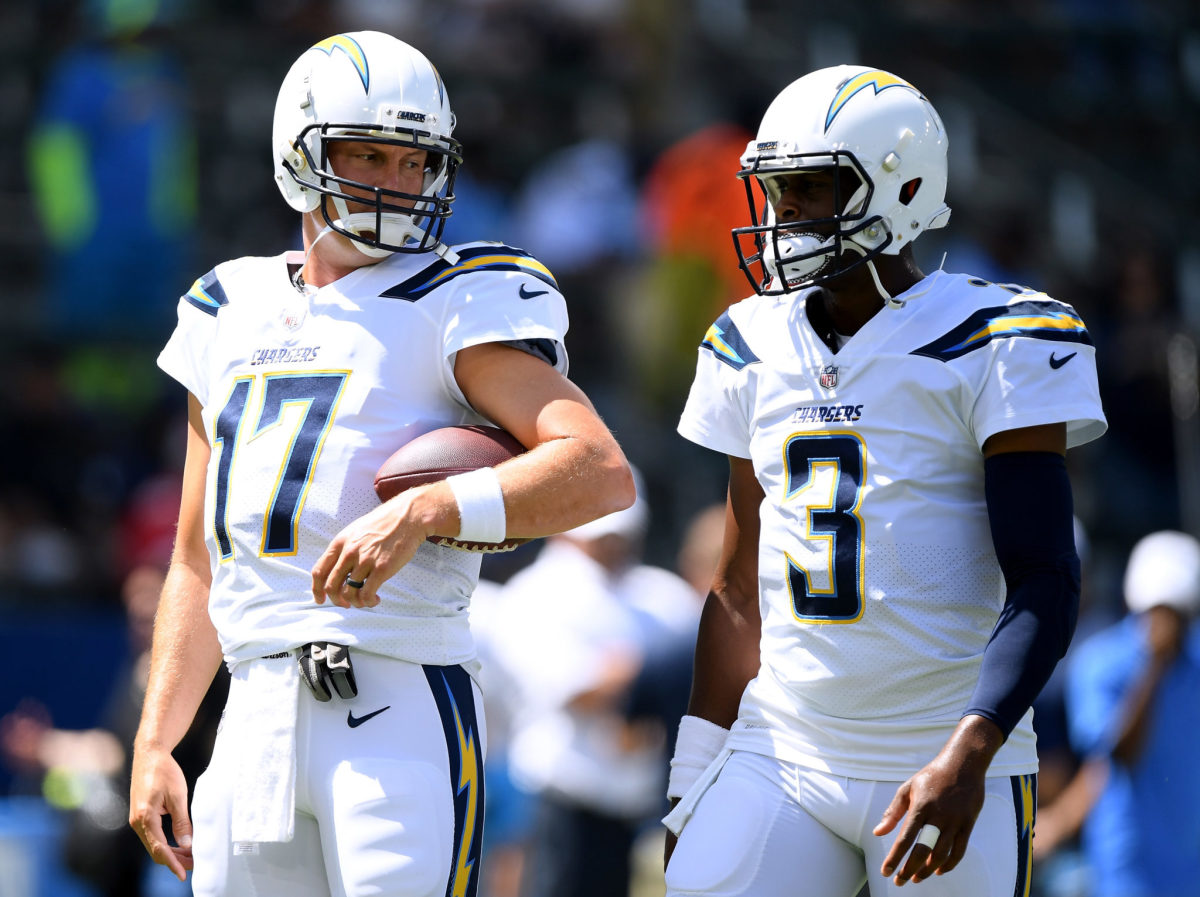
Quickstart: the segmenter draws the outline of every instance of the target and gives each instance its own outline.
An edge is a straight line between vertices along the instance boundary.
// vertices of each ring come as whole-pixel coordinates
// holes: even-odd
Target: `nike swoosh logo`
[[[359,726],[382,713],[390,708],[390,704],[382,708],[366,714],[360,717],[355,717],[352,710],[348,711],[347,723],[350,728],[354,728]]]
[[[1052,353],[1049,359],[1049,364],[1052,369],[1059,369],[1074,357],[1078,352],[1073,352],[1061,358],[1056,358],[1055,353]]]
[[[526,289],[526,285],[523,283],[519,288],[519,295],[521,299],[530,299],[538,296],[547,294],[548,290],[531,291]]]

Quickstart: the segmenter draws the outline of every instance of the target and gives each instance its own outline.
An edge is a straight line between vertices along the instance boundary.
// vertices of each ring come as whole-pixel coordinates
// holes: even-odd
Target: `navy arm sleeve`
[[[1052,452],[1013,452],[985,458],[985,492],[994,547],[1007,586],[1007,598],[984,654],[978,682],[965,715],[978,714],[995,722],[1007,738],[1042,689],[1071,641],[1078,615],[1080,592],[1080,565],[1074,542],[1072,495],[1064,457]]]

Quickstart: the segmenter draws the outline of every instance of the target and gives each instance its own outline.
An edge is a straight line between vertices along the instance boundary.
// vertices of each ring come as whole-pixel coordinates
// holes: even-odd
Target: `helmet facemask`
[[[462,159],[461,146],[452,136],[456,120],[439,72],[421,52],[392,36],[374,30],[338,34],[314,44],[295,61],[284,78],[276,102],[272,134],[275,182],[291,208],[303,214],[319,211],[325,225],[307,250],[326,234],[338,233],[365,255],[378,260],[392,253],[442,252],[448,248],[439,240],[452,207],[455,176]],[[420,189],[412,181],[388,184],[415,192],[407,193],[353,180],[345,175],[375,180],[357,169],[334,172],[329,148],[339,141],[371,142],[393,154],[396,147],[426,151],[428,168]]]
[[[753,225],[732,230],[740,267],[759,295],[780,295],[824,283],[877,257],[891,242],[891,236],[880,215],[866,216],[875,188],[868,174],[852,152],[836,150],[831,152],[799,153],[770,157],[758,156],[737,174],[744,184]],[[778,222],[774,210],[783,195],[777,183],[788,175],[833,168],[839,173],[832,180],[834,214],[828,217]],[[754,252],[747,254],[743,241],[746,236],[753,240]],[[851,249],[857,257],[847,259],[843,255]],[[845,181],[853,181],[848,190]]]
[[[899,256],[925,231],[944,226],[951,212],[945,202],[948,139],[939,116],[926,98],[913,85],[883,70],[843,64],[809,73],[784,88],[767,108],[757,133],[742,156],[739,176],[745,181],[753,226],[733,231],[739,262],[757,293],[775,295],[824,283],[863,264],[880,294],[890,303],[894,301],[881,282],[875,260],[881,256]],[[832,217],[818,221],[776,221],[767,185],[771,177],[833,168],[841,173]],[[761,203],[756,199],[751,180],[760,181]]]
[[[320,195],[319,209],[324,220],[331,230],[353,241],[359,250],[370,257],[382,257],[395,252],[417,253],[428,251],[437,245],[452,210],[454,182],[462,159],[460,146],[456,140],[422,131],[398,129],[388,135],[356,124],[319,123],[306,126],[293,145],[304,158],[299,171],[285,161],[284,168],[298,184]],[[427,151],[429,163],[420,195],[392,190],[338,176],[329,162],[329,145],[335,141],[377,143]],[[352,212],[350,204],[375,208]],[[347,192],[346,187],[365,192],[366,196]]]

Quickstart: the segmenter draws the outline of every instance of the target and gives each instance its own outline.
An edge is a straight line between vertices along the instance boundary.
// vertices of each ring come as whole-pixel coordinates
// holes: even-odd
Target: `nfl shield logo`
[[[819,378],[819,382],[822,387],[826,389],[832,389],[836,387],[838,380],[838,368],[834,365],[828,365],[820,371]]]
[[[294,331],[298,329],[303,325],[306,315],[306,310],[298,306],[292,307],[285,307],[281,310],[280,317],[280,321],[287,330]]]

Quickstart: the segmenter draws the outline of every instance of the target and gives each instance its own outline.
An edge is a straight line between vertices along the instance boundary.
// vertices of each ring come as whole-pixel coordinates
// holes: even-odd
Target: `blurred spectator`
[[[102,727],[81,732],[54,728],[50,710],[29,700],[0,720],[0,756],[19,778],[41,781],[41,789],[49,803],[70,812],[62,847],[65,866],[95,887],[101,897],[141,897],[146,894],[147,878],[162,868],[154,865],[127,823],[131,744],[139,720],[148,666],[153,619],[165,575],[165,567],[152,565],[135,567],[123,581],[122,596],[128,629],[129,657],[112,688]],[[211,750],[227,685],[226,676],[218,676],[190,730],[176,752],[190,784],[200,774]],[[163,882],[175,882],[175,893],[187,893],[187,888],[168,874],[155,879],[159,888]]]
[[[514,209],[514,226],[518,245],[533,252],[559,275],[591,268],[612,259],[630,256],[638,247],[636,224],[636,196],[632,167],[626,150],[611,140],[593,139],[566,148],[541,159],[519,192]]]
[[[666,733],[666,756],[671,757],[680,719],[685,714],[691,686],[696,632],[690,626],[673,639],[645,657],[641,668],[631,684],[626,700],[625,713],[631,719],[656,720]],[[700,611],[709,592],[723,545],[725,520],[725,503],[719,503],[701,509],[686,524],[676,563],[677,571],[693,590],[697,626]],[[656,857],[656,865],[660,867],[661,850]],[[663,814],[669,809],[663,797]]]
[[[638,251],[635,178],[629,154],[616,140],[596,138],[574,144],[540,159],[523,183],[515,199],[512,223],[514,244],[535,253],[553,272],[570,304],[572,334],[585,334],[570,343],[571,375],[591,393],[600,384],[621,378],[621,365],[613,358],[624,344],[624,331],[614,319],[615,307],[609,300],[612,285],[628,260]]]
[[[968,272],[975,276],[994,283],[1015,284],[1044,290],[1048,284],[1039,281],[1038,271],[1030,267],[1030,261],[1037,257],[1036,246],[1032,245],[1035,229],[1028,206],[1009,207],[999,206],[981,210],[979,223],[974,230],[978,237],[974,238],[970,229],[956,234],[942,247],[945,251],[944,269],[953,272]],[[927,253],[931,267],[944,267],[941,253],[931,258]]]
[[[509,755],[514,782],[537,796],[521,892],[524,897],[625,897],[630,888],[631,850],[639,828],[658,813],[666,777],[665,732],[660,722],[626,717],[627,692],[648,658],[694,634],[700,604],[691,587],[675,573],[639,562],[648,512],[643,498],[631,508],[548,540],[535,562],[508,581],[502,594],[503,636],[497,648],[520,690]]]
[[[713,578],[723,547],[726,507],[724,502],[718,502],[703,508],[692,517],[686,526],[677,559],[677,570],[693,588],[702,602],[710,590]]]
[[[645,177],[642,194],[642,216],[652,249],[659,256],[704,263],[714,280],[710,300],[696,317],[697,322],[708,322],[733,300],[749,293],[749,283],[740,269],[730,261],[730,227],[749,222],[745,188],[736,175],[741,166],[740,159],[753,135],[736,124],[718,123],[704,128],[680,140],[660,154]]]
[[[671,145],[654,160],[643,182],[640,211],[649,260],[638,287],[629,291],[626,314],[636,324],[625,328],[637,366],[638,394],[676,415],[694,364],[695,349],[708,326],[728,304],[752,292],[731,251],[731,226],[750,223],[745,188],[737,178],[741,157],[753,135],[734,124],[720,123],[703,128]]]
[[[85,487],[97,454],[102,450],[96,420],[74,400],[64,379],[62,352],[50,344],[34,341],[0,358],[0,424],[6,436],[0,443],[0,586],[10,591],[26,589],[61,592],[95,580],[79,535],[93,505]]]
[[[1102,317],[1095,333],[1098,355],[1106,360],[1098,371],[1111,431],[1104,458],[1103,478],[1105,507],[1112,513],[1101,515],[1106,528],[1117,530],[1111,534],[1131,544],[1138,534],[1129,528],[1139,525],[1151,530],[1176,526],[1179,518],[1174,434],[1166,351],[1171,336],[1182,329],[1170,279],[1170,266],[1144,237],[1130,240],[1114,260],[1113,275],[1107,298],[1108,317]]]
[[[28,141],[28,168],[33,197],[47,243],[45,329],[71,341],[160,336],[168,331],[177,295],[185,289],[183,263],[195,223],[197,177],[194,138],[188,112],[188,85],[160,39],[179,3],[163,0],[131,3],[120,0],[87,0],[83,7],[87,38],[53,62]]]
[[[1082,799],[1095,801],[1083,827],[1083,842],[1091,877],[1091,897],[1198,897],[1200,880],[1194,873],[1200,861],[1200,766],[1196,762],[1196,744],[1200,737],[1200,636],[1200,540],[1175,531],[1160,531],[1140,539],[1130,556],[1123,584],[1129,616],[1085,642],[1068,664],[1068,707],[1073,741],[1091,770]]]
[[[524,697],[519,683],[504,662],[505,637],[512,643],[509,650],[524,650],[526,637],[506,632],[514,623],[500,585],[482,579],[471,600],[471,619],[482,666],[481,674],[488,724],[488,751],[486,773],[487,800],[484,833],[484,878],[481,882],[481,897],[518,897],[525,860],[525,850],[533,815],[533,798],[516,787],[511,778],[509,753],[514,720],[521,712]],[[628,719],[657,720],[667,738],[666,755],[670,755],[678,722],[686,708],[694,646],[694,630],[689,626],[644,658],[644,662],[631,683],[621,710]],[[689,521],[678,554],[677,570],[695,591],[697,613],[709,588],[722,545],[725,508],[720,504],[704,508]],[[648,850],[650,874],[661,882],[661,847]],[[648,832],[659,836],[661,828],[651,825]]]

